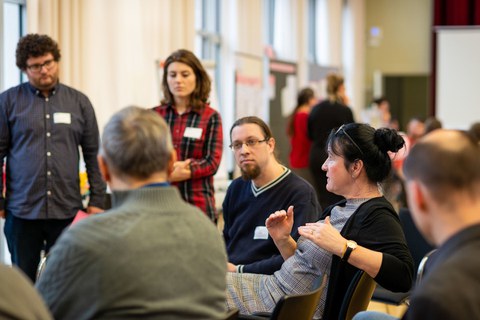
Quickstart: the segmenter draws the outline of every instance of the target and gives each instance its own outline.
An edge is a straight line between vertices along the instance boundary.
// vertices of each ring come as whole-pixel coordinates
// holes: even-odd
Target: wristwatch
[[[357,248],[357,244],[356,242],[351,240],[347,240],[346,245],[346,249],[341,259],[342,261],[347,262],[353,250],[354,250]]]

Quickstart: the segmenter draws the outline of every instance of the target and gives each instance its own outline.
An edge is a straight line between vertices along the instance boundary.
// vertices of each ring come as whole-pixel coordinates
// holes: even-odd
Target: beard
[[[260,175],[261,171],[260,167],[257,165],[248,165],[243,168],[239,168],[241,169],[241,175],[244,180],[252,180],[256,178]]]

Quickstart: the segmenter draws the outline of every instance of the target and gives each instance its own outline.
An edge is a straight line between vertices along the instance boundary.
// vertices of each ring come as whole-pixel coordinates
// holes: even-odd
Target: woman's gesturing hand
[[[299,227],[299,234],[304,237],[310,240],[316,244],[323,249],[333,254],[337,255],[341,257],[345,248],[346,239],[342,237],[338,230],[333,227],[330,222],[330,217],[327,217],[323,222],[311,223],[307,223],[305,226]]]

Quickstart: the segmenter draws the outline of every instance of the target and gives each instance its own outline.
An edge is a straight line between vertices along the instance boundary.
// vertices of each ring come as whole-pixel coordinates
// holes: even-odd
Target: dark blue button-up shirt
[[[0,95],[0,160],[7,159],[6,168],[6,199],[0,199],[0,209],[4,208],[7,214],[12,214],[23,219],[65,219],[73,217],[83,206],[79,187],[79,174],[80,146],[84,157],[90,188],[90,200],[89,205],[103,208],[105,190],[106,186],[101,177],[96,158],[99,146],[99,133],[94,110],[88,98],[79,91],[58,83],[47,98],[27,82],[7,90]],[[0,191],[4,183],[0,181]]]

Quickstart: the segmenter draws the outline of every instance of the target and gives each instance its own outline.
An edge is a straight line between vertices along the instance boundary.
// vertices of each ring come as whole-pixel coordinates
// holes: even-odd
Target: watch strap
[[[347,246],[346,250],[341,259],[342,261],[347,262],[353,250],[353,248],[347,245]]]

